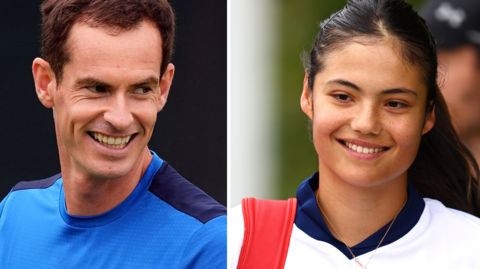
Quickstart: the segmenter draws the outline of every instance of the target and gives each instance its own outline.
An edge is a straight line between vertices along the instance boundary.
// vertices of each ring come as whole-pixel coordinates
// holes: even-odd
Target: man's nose
[[[119,130],[123,130],[129,127],[132,123],[134,119],[129,107],[128,101],[124,94],[119,93],[111,96],[107,104],[107,108],[104,114],[104,120],[111,124],[115,129]]]

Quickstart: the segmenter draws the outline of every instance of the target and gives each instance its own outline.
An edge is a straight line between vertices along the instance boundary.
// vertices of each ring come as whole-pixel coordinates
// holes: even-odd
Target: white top
[[[475,268],[480,269],[480,219],[469,214],[446,207],[439,201],[421,197],[412,185],[408,183],[407,190],[408,198],[406,204],[398,215],[377,251],[368,264],[367,269],[390,269],[394,268],[411,269],[450,268],[454,269]],[[318,188],[318,172],[308,179],[301,183],[297,191],[297,206],[295,219],[286,260],[285,268],[316,268],[344,268],[361,269],[360,265],[353,260],[350,252],[346,247],[344,243],[333,236],[324,221],[319,211],[316,200],[315,192]],[[235,269],[237,265],[243,241],[244,229],[244,223],[241,205],[230,210],[228,214],[228,268]],[[387,224],[362,242],[350,248],[362,264],[365,266],[390,225]]]
[[[399,268],[403,269],[450,268],[454,269],[473,268],[480,268],[480,219],[463,212],[445,207],[442,203],[436,200],[425,198],[425,208],[418,222],[407,234],[390,244],[380,247],[368,264],[368,269],[390,269]],[[326,268],[348,268],[357,269],[362,268],[351,259],[347,258],[344,254],[332,245],[326,242],[316,240],[294,225],[286,261],[285,268],[291,269]],[[243,240],[244,224],[241,205],[228,211],[228,268],[232,269],[236,268]],[[364,266],[374,251],[371,251],[357,257]]]

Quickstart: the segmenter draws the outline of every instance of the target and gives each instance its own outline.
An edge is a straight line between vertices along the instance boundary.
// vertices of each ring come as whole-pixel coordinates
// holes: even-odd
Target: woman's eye
[[[396,109],[405,107],[406,105],[402,103],[398,102],[388,102],[386,105],[392,108],[396,108]]]
[[[93,92],[98,92],[98,93],[102,92],[106,92],[105,88],[104,88],[100,86],[88,86],[90,87],[85,87],[88,89]]]
[[[151,89],[147,87],[138,87],[140,88],[136,88],[134,91],[135,93],[144,94],[150,91]]]
[[[336,94],[338,95],[334,95],[334,99],[335,98],[341,101],[352,101],[352,98],[347,95],[341,94]]]

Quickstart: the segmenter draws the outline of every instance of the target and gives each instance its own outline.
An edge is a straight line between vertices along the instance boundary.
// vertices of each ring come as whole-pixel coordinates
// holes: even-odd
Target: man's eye
[[[134,91],[135,93],[144,94],[150,91],[151,91],[151,89],[147,87],[138,87],[140,88],[136,88]]]
[[[93,92],[98,92],[98,93],[102,92],[106,92],[105,88],[104,88],[100,86],[88,86],[90,87],[85,87],[88,89]]]

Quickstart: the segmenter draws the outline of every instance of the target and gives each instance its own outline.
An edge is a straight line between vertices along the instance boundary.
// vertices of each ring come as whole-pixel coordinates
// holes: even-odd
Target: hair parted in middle
[[[461,142],[453,127],[447,107],[437,82],[437,70],[438,66],[435,42],[424,21],[410,5],[402,0],[350,0],[348,4],[341,10],[332,15],[320,24],[321,29],[318,33],[305,65],[305,69],[308,76],[308,91],[313,91],[314,77],[325,68],[325,61],[330,53],[340,50],[349,44],[354,42],[367,45],[382,42],[390,42],[407,64],[411,65],[420,71],[427,89],[427,95],[425,117],[434,109],[436,119],[434,127],[427,133],[423,135],[417,156],[408,171],[408,180],[419,192],[422,196],[439,200],[446,206],[480,216],[480,192],[478,184],[479,172],[478,165],[469,151]]]
[[[162,59],[160,71],[161,76],[170,62],[173,51],[173,46],[175,27],[175,15],[169,3],[165,0],[46,0],[41,4],[42,20],[42,56],[50,65],[56,77],[58,83],[62,80],[63,68],[70,60],[68,42],[69,33],[73,25],[80,22],[85,23],[92,27],[99,27],[112,28],[112,34],[117,34],[121,32],[130,30],[138,26],[141,22],[145,20],[153,22],[158,29],[162,39]]]

